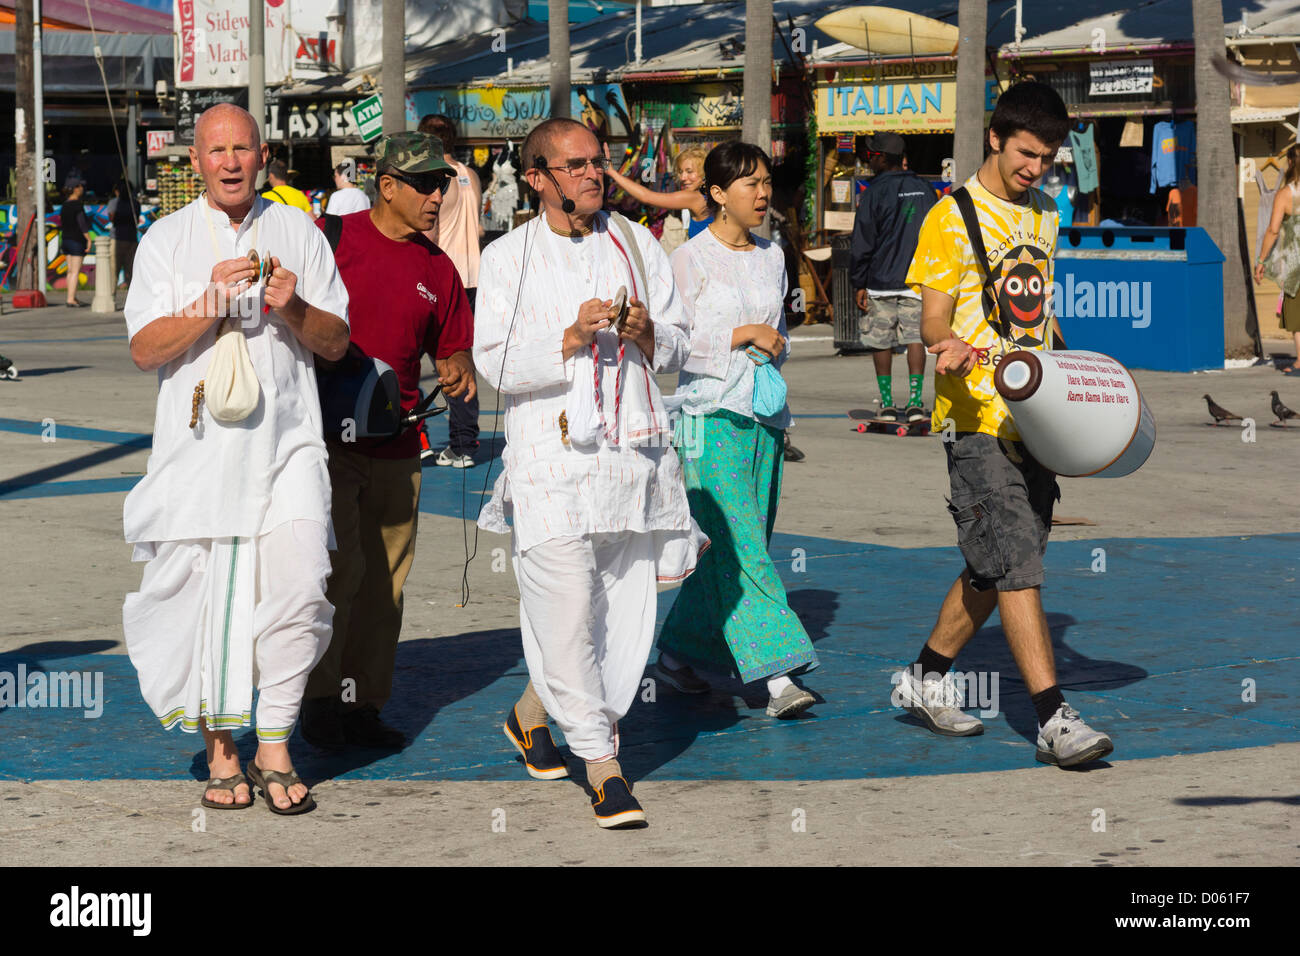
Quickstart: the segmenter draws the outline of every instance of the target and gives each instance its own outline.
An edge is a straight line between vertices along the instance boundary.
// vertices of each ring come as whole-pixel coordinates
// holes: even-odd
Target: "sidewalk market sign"
[[[901,133],[951,131],[955,123],[955,81],[828,84],[818,87],[815,92],[817,126],[820,133],[847,132],[867,133],[889,131]]]
[[[175,0],[173,6],[176,84],[180,89],[246,87],[249,81],[248,71],[250,10],[248,0]],[[343,35],[336,2],[292,3],[288,0],[264,0],[265,78],[272,85],[288,78],[309,79],[340,72]]]

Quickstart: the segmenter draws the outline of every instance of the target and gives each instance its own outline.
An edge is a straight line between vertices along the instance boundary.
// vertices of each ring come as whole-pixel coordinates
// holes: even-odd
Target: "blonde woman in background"
[[[682,188],[672,192],[659,192],[648,188],[641,183],[621,174],[610,165],[606,173],[617,186],[638,202],[658,208],[681,211],[681,222],[686,234],[683,238],[678,230],[672,230],[678,237],[670,241],[670,219],[665,221],[664,250],[670,253],[681,243],[703,231],[713,220],[708,201],[702,189],[704,178],[704,163],[709,151],[699,146],[692,146],[680,151],[674,163],[675,175]]]
[[[1270,223],[1261,243],[1254,269],[1254,278],[1257,285],[1267,273],[1283,289],[1283,300],[1281,312],[1281,328],[1292,334],[1297,351],[1297,359],[1281,370],[1288,375],[1300,375],[1300,272],[1300,222],[1295,217],[1300,211],[1297,195],[1300,190],[1300,145],[1293,145],[1286,151],[1287,169],[1282,186],[1276,194]]]

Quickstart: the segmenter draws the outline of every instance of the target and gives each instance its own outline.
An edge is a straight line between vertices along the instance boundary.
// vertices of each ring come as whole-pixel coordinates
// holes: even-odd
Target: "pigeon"
[[[1242,421],[1242,417],[1235,414],[1221,407],[1214,402],[1208,393],[1202,396],[1207,402],[1209,412],[1215,420],[1214,424],[1218,426],[1221,422]]]
[[[1216,54],[1211,57],[1212,67],[1229,81],[1248,86],[1280,86],[1295,83],[1300,76],[1293,72],[1277,73],[1263,73],[1250,70],[1238,63],[1229,61],[1222,55]]]
[[[1272,411],[1277,417],[1278,421],[1282,426],[1286,426],[1286,420],[1297,418],[1297,412],[1289,408],[1281,402],[1278,392],[1275,390],[1270,393],[1272,398]]]

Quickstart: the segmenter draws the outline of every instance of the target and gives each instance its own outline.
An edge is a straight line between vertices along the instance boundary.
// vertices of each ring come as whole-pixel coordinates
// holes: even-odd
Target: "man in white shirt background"
[[[330,565],[330,490],[312,355],[336,360],[348,344],[347,297],[325,238],[307,216],[255,194],[255,180],[268,155],[252,115],[230,103],[207,110],[197,121],[190,160],[205,182],[204,195],[153,225],[141,241],[125,309],[132,358],[142,370],[158,370],[159,390],[152,449],[145,478],[128,495],[124,509],[125,539],[135,545],[133,560],[147,561],[140,590],[127,596],[123,611],[124,637],[146,701],[165,727],[203,733],[211,776],[202,803],[215,809],[250,807],[253,793],[241,770],[231,730],[251,724],[254,674],[260,695],[256,711],[258,749],[248,773],[275,813],[298,813],[315,806],[306,786],[294,775],[287,747],[309,672],[330,640],[332,611],[324,592]],[[212,412],[213,348],[221,333],[245,338],[244,382],[254,376],[256,406],[241,420],[219,420]]]
[[[357,187],[353,181],[356,174],[355,161],[347,160],[334,168],[332,172],[336,191],[329,196],[324,211],[332,215],[340,216],[371,208],[371,202],[363,190]]]

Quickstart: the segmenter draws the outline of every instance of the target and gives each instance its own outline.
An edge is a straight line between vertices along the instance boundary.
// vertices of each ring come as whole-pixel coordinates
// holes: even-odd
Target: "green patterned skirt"
[[[782,431],[741,415],[722,410],[707,416],[683,416],[676,438],[692,515],[712,541],[693,574],[686,579],[662,628],[658,647],[676,658],[715,672],[736,674],[744,683],[817,667],[817,657],[811,641],[796,614],[789,607],[785,590],[768,550],[779,501],[784,452]]]

